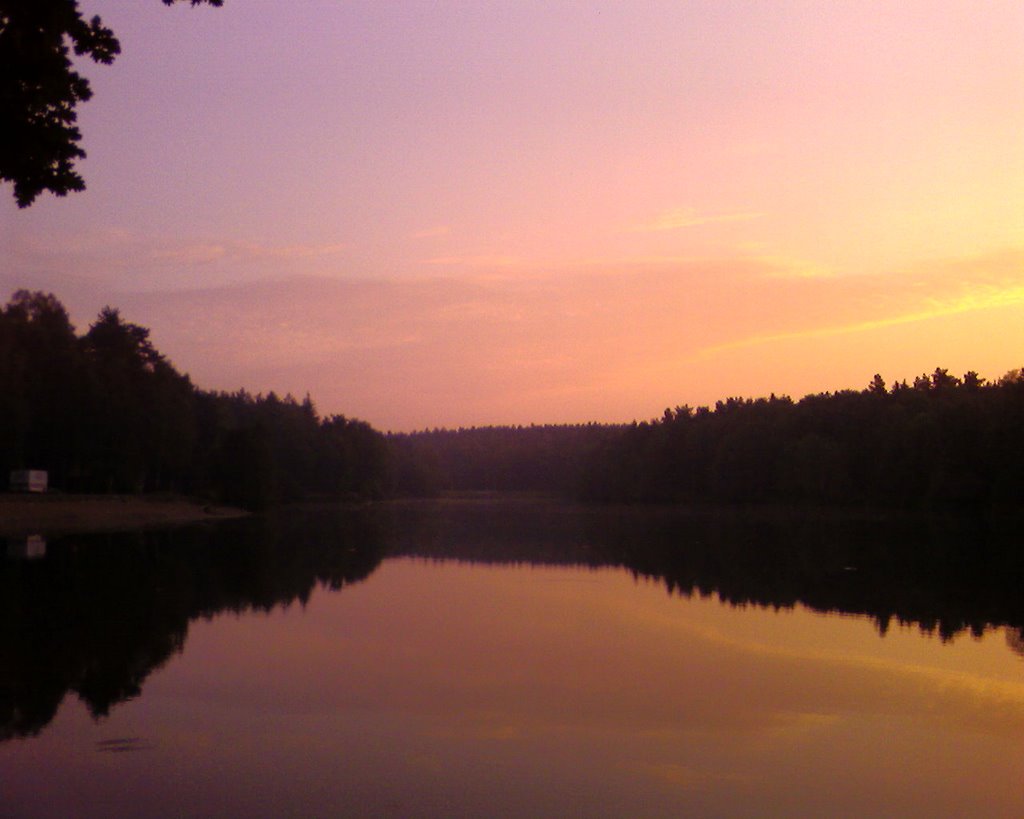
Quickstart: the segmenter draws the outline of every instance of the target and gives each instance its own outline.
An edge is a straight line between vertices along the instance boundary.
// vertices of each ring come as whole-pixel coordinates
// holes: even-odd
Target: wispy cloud
[[[450,226],[446,225],[440,225],[415,231],[411,234],[411,238],[417,239],[432,238],[448,235],[451,231]]]
[[[228,281],[305,272],[330,272],[349,246],[339,242],[278,244],[212,236],[171,236],[109,229],[52,236],[26,233],[9,242],[0,256],[0,275],[74,270],[76,275],[114,287],[150,287],[158,289],[186,289],[199,281]]]
[[[312,244],[269,245],[260,243],[235,241],[215,242],[198,240],[175,243],[168,247],[155,246],[150,255],[155,260],[171,260],[200,264],[225,259],[307,259],[335,255],[345,250],[347,246],[343,243]]]
[[[705,347],[698,352],[702,356],[727,351],[792,340],[808,340],[860,333],[985,310],[1024,304],[1024,251],[1008,250],[972,257],[938,261],[900,273],[884,275],[833,277],[802,273],[800,266],[766,260],[766,268],[769,278],[817,280],[811,293],[818,303],[861,305],[853,313],[837,316],[838,321],[775,332],[756,334]],[[791,281],[789,286],[800,287],[799,281]]]
[[[885,318],[770,334],[756,335],[704,348],[699,351],[697,355],[704,356],[783,341],[820,339],[835,336],[854,334],[968,312],[990,306],[996,306],[1024,301],[1024,288],[1012,302],[1006,297],[988,304],[976,299],[967,299],[960,303],[954,303],[932,309],[906,313]]]
[[[761,271],[762,275],[769,278],[786,279],[826,279],[836,276],[836,271],[828,266],[807,260],[768,253],[755,246],[748,248],[741,248],[741,250],[749,250],[751,259],[755,261]]]
[[[678,230],[707,224],[753,220],[764,215],[757,212],[742,212],[719,214],[701,214],[694,209],[684,207],[671,209],[662,213],[650,222],[632,225],[627,229],[631,232],[654,232]]]
[[[482,254],[480,255],[455,255],[434,257],[421,260],[421,264],[434,266],[503,267],[509,267],[521,263],[522,260],[517,257],[509,255],[494,255]]]

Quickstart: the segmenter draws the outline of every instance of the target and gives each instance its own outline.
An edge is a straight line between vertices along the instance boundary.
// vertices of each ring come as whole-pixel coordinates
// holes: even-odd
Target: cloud
[[[788,272],[786,265],[774,259],[765,259],[771,277],[779,280],[776,289],[793,291],[792,302],[801,304],[809,294],[815,304],[826,304],[833,308],[823,314],[824,320],[804,320],[803,325],[790,330],[749,335],[703,348],[699,354],[704,355],[785,341],[819,339],[834,336],[862,333],[885,328],[1002,307],[1024,304],[1024,250],[1010,249],[976,256],[934,261],[898,273],[836,277],[831,276],[817,277]]]
[[[694,208],[675,208],[662,213],[651,222],[634,225],[627,229],[631,232],[653,232],[677,230],[708,224],[752,220],[760,217],[764,214],[756,212],[743,212],[707,215],[699,214]]]
[[[771,278],[791,278],[802,279],[831,278],[837,274],[834,270],[826,266],[803,259],[759,253],[754,253],[753,256],[764,269],[764,275]]]
[[[274,245],[234,240],[215,242],[201,240],[188,240],[180,241],[157,238],[137,240],[136,244],[150,245],[150,258],[157,261],[172,261],[190,264],[203,264],[220,260],[243,261],[269,259],[273,260],[310,259],[335,255],[344,251],[348,246],[343,243]]]
[[[418,239],[438,237],[448,235],[450,232],[450,227],[446,224],[437,226],[416,231],[411,234],[411,238]]]
[[[492,255],[483,254],[479,255],[454,255],[435,257],[421,260],[421,264],[436,266],[502,267],[510,267],[521,263],[522,259],[509,255]]]
[[[96,284],[119,289],[143,286],[155,289],[187,289],[202,281],[223,282],[301,272],[328,272],[349,247],[343,242],[277,244],[216,237],[176,237],[157,234],[134,233],[118,229],[47,236],[20,233],[9,242],[0,256],[0,275],[17,273],[20,277],[73,269],[78,276],[92,279]]]
[[[224,244],[201,242],[195,242],[167,248],[155,248],[150,251],[149,258],[159,262],[169,261],[191,265],[203,265],[226,258],[229,254],[229,250]]]

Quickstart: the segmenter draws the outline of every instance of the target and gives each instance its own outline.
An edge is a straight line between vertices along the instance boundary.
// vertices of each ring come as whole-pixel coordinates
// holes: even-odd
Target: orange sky
[[[202,387],[311,394],[321,411],[356,415],[386,430],[496,423],[630,420],[658,415],[666,405],[711,403],[724,396],[862,388],[876,370],[892,381],[942,366],[995,378],[1024,361],[1024,7],[1015,2],[781,3],[407,2],[391,4],[227,0],[224,9],[83,0],[85,14],[100,13],[122,38],[123,54],[112,67],[87,66],[96,95],[81,111],[88,191],[61,200],[46,196],[25,212],[15,209],[9,189],[0,205],[0,287],[54,290],[69,306],[80,331],[107,302],[150,329],[158,347]]]

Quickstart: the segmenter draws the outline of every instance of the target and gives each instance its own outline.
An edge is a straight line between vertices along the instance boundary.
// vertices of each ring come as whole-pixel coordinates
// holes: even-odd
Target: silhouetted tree
[[[145,489],[180,489],[187,473],[195,432],[193,389],[187,378],[179,374],[153,346],[148,329],[122,320],[118,310],[106,307],[81,342],[90,363],[93,390],[93,437],[100,489],[138,491]]]
[[[105,307],[83,338],[77,338],[62,304],[51,294],[19,291],[0,312],[0,469],[47,468],[54,487],[66,490],[132,491],[170,490],[184,491],[260,508],[277,502],[310,497],[379,497],[391,487],[389,456],[384,436],[363,422],[338,416],[321,421],[309,396],[300,403],[290,396],[208,393],[198,390],[157,351],[146,328],[123,320],[118,310]]]
[[[962,383],[965,388],[969,390],[976,390],[983,386],[985,382],[985,379],[980,377],[977,372],[972,370],[964,374]]]
[[[932,385],[932,389],[939,391],[949,391],[961,385],[961,381],[954,376],[950,375],[947,369],[937,367],[931,377]]]
[[[0,179],[12,182],[18,207],[28,207],[43,190],[62,196],[85,188],[83,179],[75,169],[75,161],[86,156],[79,144],[82,135],[76,125],[78,104],[92,98],[90,83],[74,69],[69,53],[88,57],[97,63],[110,64],[120,52],[120,45],[112,30],[106,27],[97,15],[86,21],[76,0],[0,0]],[[203,3],[219,6],[224,0],[189,0],[193,6]],[[163,0],[169,6],[178,0]]]
[[[0,418],[5,451],[0,453],[0,465],[9,468],[47,468],[58,482],[63,480],[72,466],[75,450],[80,445],[84,432],[79,408],[82,400],[85,374],[73,327],[64,308],[53,294],[22,290],[15,293],[8,305],[0,313]]]

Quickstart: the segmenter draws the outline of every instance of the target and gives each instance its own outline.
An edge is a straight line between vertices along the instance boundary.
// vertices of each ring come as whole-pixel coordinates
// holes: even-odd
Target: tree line
[[[888,386],[877,373],[865,389],[808,395],[797,402],[786,396],[755,399],[731,398],[709,407],[668,409],[659,420],[633,425],[595,454],[582,475],[581,494],[593,500],[638,501],[800,502],[903,507],[919,507],[931,504],[959,507],[1018,506],[1024,494],[1024,379],[1020,370],[1013,370],[994,383],[987,383],[973,370],[960,378],[939,367],[934,372]]]
[[[431,496],[446,492],[532,492],[600,502],[735,503],[805,503],[913,508],[935,504],[968,508],[1017,507],[1024,496],[1024,372],[1015,369],[991,384],[972,371],[958,377],[943,369],[889,385],[877,374],[864,389],[791,397],[729,398],[710,407],[666,409],[661,418],[627,425],[584,424],[442,429],[383,435],[367,423],[337,415],[320,418],[310,398],[201,391],[154,348],[147,329],[124,320],[116,309],[105,308],[83,336],[77,336],[64,308],[54,295],[20,290],[0,312],[0,474],[19,467],[48,469],[53,487],[69,491],[117,492],[174,491],[254,508],[305,498]]]
[[[935,504],[969,509],[1019,506],[1024,494],[1024,373],[1015,369],[991,384],[972,371],[960,378],[939,367],[932,373],[888,386],[879,374],[864,389],[813,394],[796,401],[788,397],[729,398],[708,407],[666,409],[661,418],[627,425],[496,427],[426,431],[390,437],[399,470],[395,484],[403,494],[433,494],[448,490],[509,490],[558,494],[595,502],[722,503],[802,503],[917,508]]]
[[[612,442],[622,431],[619,427],[591,423],[574,425],[497,426],[425,430],[421,432],[390,434],[388,438],[393,454],[395,492],[400,495],[431,496],[446,492],[526,492],[571,497],[578,493],[582,474],[597,449]]]
[[[104,308],[85,334],[78,337],[64,307],[53,294],[21,290],[0,311],[0,476],[14,469],[47,469],[52,487],[66,491],[111,492],[174,491],[253,508],[306,497],[379,497],[387,490],[388,458],[386,439],[366,423],[339,415],[320,418],[308,396],[301,402],[289,396],[199,390],[152,345],[148,329],[124,320],[117,309]]]

